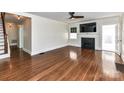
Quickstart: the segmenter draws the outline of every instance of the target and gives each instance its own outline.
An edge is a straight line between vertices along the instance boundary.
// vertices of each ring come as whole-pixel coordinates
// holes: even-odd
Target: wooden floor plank
[[[84,49],[82,49],[78,47],[67,46],[62,48],[61,48],[46,52],[46,53],[33,56],[32,57],[28,54],[22,50],[17,48],[18,47],[12,47],[11,50],[11,58],[0,60],[0,80],[19,81],[27,81],[34,80],[32,81],[40,80],[38,81],[44,80],[51,81],[55,80],[70,81],[70,80],[77,81],[81,80],[88,81],[103,81],[124,80],[124,73],[117,70],[115,62],[116,63],[123,64],[123,62],[121,58],[116,54],[112,52],[102,51],[96,51]]]

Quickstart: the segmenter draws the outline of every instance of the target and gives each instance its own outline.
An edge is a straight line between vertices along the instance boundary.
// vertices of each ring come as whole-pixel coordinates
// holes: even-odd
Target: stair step
[[[0,47],[3,47],[5,45],[0,45]]]
[[[0,33],[0,35],[3,35],[5,33]]]
[[[0,41],[0,45],[4,45],[4,41]]]
[[[0,35],[4,36],[3,32],[2,34],[1,32]]]
[[[0,31],[0,34],[4,32],[2,31]]]
[[[0,55],[5,55],[7,53],[3,52],[5,53],[1,53]]]
[[[4,36],[3,34],[0,34],[0,38],[1,36],[5,37]]]
[[[0,31],[0,34],[4,34],[4,32],[2,31]]]
[[[4,37],[4,35],[2,34],[0,34],[0,37]]]
[[[0,39],[0,42],[4,42],[4,39]]]
[[[4,34],[0,33],[0,36],[3,36],[4,38]]]
[[[0,41],[0,43],[4,43],[4,39],[3,41]]]
[[[0,39],[4,38],[4,35],[0,35]]]
[[[2,33],[0,33],[0,35],[5,35]]]
[[[4,37],[0,37],[0,39],[2,39],[3,41]]]
[[[0,35],[3,35],[5,33],[1,32],[0,31]]]
[[[0,31],[0,33],[5,33],[2,31]]]
[[[0,44],[0,47],[3,47],[4,46],[4,42],[3,44]]]
[[[4,45],[4,42],[3,42],[1,43],[0,44],[0,45]]]
[[[1,53],[0,55],[4,55],[6,53]]]
[[[0,49],[4,49],[4,45],[0,45]]]
[[[0,54],[1,54],[5,53],[4,49],[0,49]]]
[[[3,40],[1,43],[0,41],[0,45],[5,43],[4,42]]]
[[[0,37],[4,37],[4,35],[2,34],[0,34]]]
[[[0,47],[0,49],[4,49],[4,47]]]
[[[4,45],[4,42],[0,42],[0,45]]]

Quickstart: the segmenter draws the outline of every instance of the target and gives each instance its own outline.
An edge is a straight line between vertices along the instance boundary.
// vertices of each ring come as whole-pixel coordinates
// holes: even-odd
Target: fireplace
[[[81,47],[84,49],[90,49],[95,50],[95,38],[81,38]]]

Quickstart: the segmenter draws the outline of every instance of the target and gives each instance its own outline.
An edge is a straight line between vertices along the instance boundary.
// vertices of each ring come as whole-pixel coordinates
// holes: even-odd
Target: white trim
[[[76,44],[70,44],[72,43],[68,44],[68,46],[70,46],[81,47],[80,45]]]
[[[69,45],[67,44],[63,45],[57,46],[56,47],[50,48],[44,50],[40,50],[32,52],[31,55],[34,56],[32,55],[37,55],[37,54],[49,51],[60,48],[67,46]]]
[[[23,52],[24,51],[29,54],[31,55],[31,51],[27,49],[23,48]]]

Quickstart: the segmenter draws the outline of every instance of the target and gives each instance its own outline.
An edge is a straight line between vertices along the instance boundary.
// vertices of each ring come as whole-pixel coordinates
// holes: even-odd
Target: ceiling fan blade
[[[84,18],[84,16],[73,16],[73,18]]]
[[[82,18],[84,18],[84,16],[75,16],[75,14],[74,16],[75,12],[69,12],[70,17],[68,18],[71,19]]]

